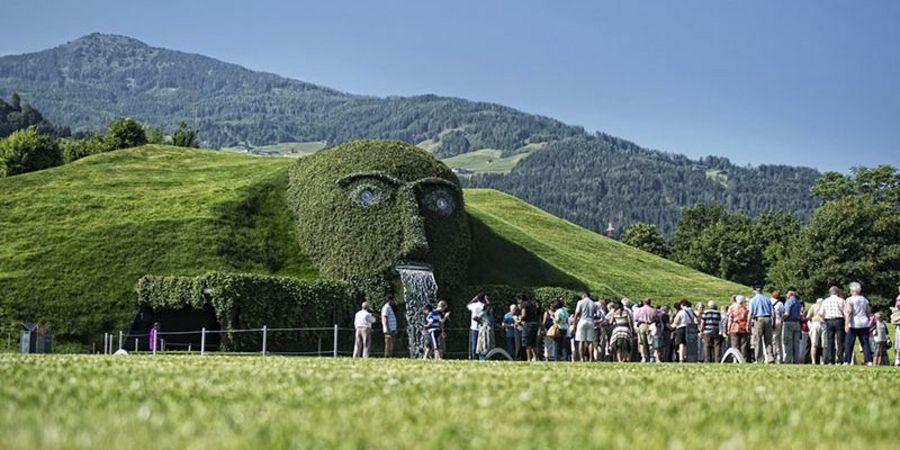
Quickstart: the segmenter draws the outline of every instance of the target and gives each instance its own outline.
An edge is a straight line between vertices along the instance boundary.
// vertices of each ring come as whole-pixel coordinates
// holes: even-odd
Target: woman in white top
[[[872,359],[871,348],[869,345],[869,322],[871,314],[869,302],[865,297],[861,295],[861,284],[854,282],[850,284],[851,296],[846,299],[844,309],[846,338],[845,342],[844,365],[848,365],[852,359],[853,353],[854,339],[858,339],[861,345],[866,365],[872,365]]]
[[[691,309],[690,301],[683,300],[677,305],[680,309],[676,314],[670,326],[675,330],[674,339],[674,344],[678,349],[679,358],[680,362],[685,362],[687,355],[687,336],[688,326],[694,323],[696,317]]]

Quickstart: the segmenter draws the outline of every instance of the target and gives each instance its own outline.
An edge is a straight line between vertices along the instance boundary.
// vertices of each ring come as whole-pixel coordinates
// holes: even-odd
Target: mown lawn
[[[768,448],[896,448],[897,370],[891,368],[727,365],[560,364],[445,361],[314,359],[273,357],[179,356],[104,357],[100,356],[0,356],[0,448],[489,448]]]
[[[668,303],[684,298],[695,301],[714,299],[721,304],[734,294],[750,294],[750,288],[707,275],[676,263],[607,238],[577,225],[556,217],[512,196],[493,190],[469,189],[465,191],[466,210],[498,235],[529,252],[569,276],[579,280],[592,290],[610,298],[628,297],[635,300],[647,297]],[[515,268],[516,261],[509,260],[506,267]]]

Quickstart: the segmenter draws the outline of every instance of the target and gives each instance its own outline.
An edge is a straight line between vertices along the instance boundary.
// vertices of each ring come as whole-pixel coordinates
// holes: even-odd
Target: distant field
[[[327,145],[327,141],[311,141],[309,142],[287,142],[268,145],[252,148],[252,153],[274,156],[284,155],[294,157],[300,157],[312,154],[324,149]],[[243,151],[243,148],[224,148],[221,150],[230,151]]]
[[[0,448],[126,448],[130,449],[313,448],[572,448],[672,449],[896,448],[897,370],[889,368],[807,366],[590,364],[391,360],[311,359],[272,357],[129,356],[121,358],[97,356],[0,356]]]

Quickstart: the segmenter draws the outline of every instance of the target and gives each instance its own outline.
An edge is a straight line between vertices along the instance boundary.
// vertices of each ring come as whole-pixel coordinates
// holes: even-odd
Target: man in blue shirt
[[[783,317],[782,340],[784,352],[783,359],[784,364],[795,364],[799,363],[800,354],[801,328],[801,304],[798,299],[795,288],[789,288],[786,295],[788,299],[784,306]]]
[[[506,349],[508,354],[515,360],[516,358],[516,318],[517,308],[515,304],[511,304],[509,310],[503,317],[502,324],[506,341]]]
[[[750,301],[750,312],[752,324],[752,340],[755,352],[755,360],[757,363],[768,362],[772,362],[772,337],[773,325],[772,320],[773,306],[769,298],[762,294],[762,287],[754,287],[755,294]]]
[[[425,331],[426,333],[426,347],[423,359],[428,359],[429,353],[433,352],[435,359],[442,359],[442,351],[440,343],[441,325],[441,318],[438,312],[429,304],[423,308],[423,313],[426,317]]]

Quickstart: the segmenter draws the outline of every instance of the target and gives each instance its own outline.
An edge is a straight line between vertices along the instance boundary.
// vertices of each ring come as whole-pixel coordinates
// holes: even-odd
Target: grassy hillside
[[[56,333],[73,334],[120,326],[132,318],[135,310],[133,289],[136,279],[148,273],[198,274],[210,270],[236,270],[288,274],[303,277],[315,276],[315,269],[280,239],[291,236],[266,230],[269,225],[282,229],[287,215],[267,214],[273,219],[260,229],[240,216],[248,199],[267,199],[264,186],[274,183],[270,179],[284,173],[290,160],[207,151],[183,150],[171,147],[146,146],[141,148],[97,155],[66,166],[0,180],[0,300],[21,318],[51,322]],[[271,246],[282,252],[271,257],[265,247]],[[244,254],[238,267],[236,252]]]
[[[563,273],[584,283],[588,288],[605,296],[636,299],[646,297],[668,301],[684,298],[699,300],[711,298],[722,300],[735,293],[747,292],[749,288],[707,275],[673,262],[615,241],[553,216],[512,196],[494,190],[470,189],[466,192],[467,211],[494,232]],[[511,259],[499,263],[504,264],[507,270],[516,270],[517,260]],[[485,272],[496,268],[484,267]]]
[[[299,253],[293,234],[293,220],[284,199],[289,159],[159,146],[147,146],[89,157],[70,165],[0,180],[0,302],[18,318],[50,323],[57,334],[73,338],[91,338],[102,330],[117,329],[130,322],[135,310],[134,283],[145,274],[198,274],[212,270],[276,274],[304,278],[317,277],[316,269]],[[604,238],[497,191],[466,190],[467,207],[472,216],[473,249],[468,280],[470,284],[506,284],[516,286],[561,286],[575,289],[588,288],[608,296],[651,297],[670,301],[684,296],[697,300],[725,295],[745,289]]]

